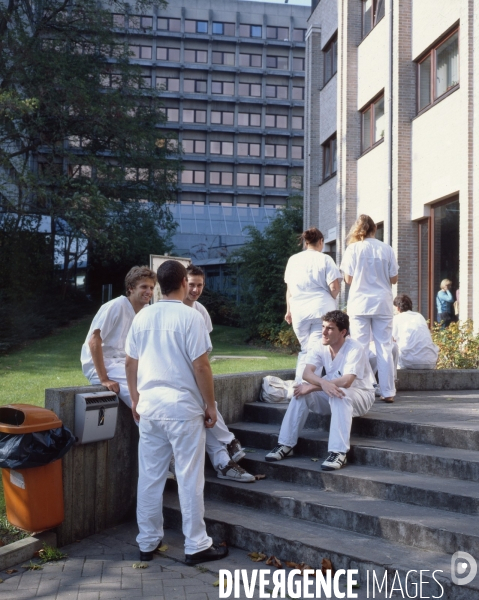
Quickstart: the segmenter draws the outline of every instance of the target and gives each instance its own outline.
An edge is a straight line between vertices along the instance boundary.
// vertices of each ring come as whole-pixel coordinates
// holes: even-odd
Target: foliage
[[[67,558],[67,554],[63,553],[59,548],[54,547],[47,544],[44,544],[43,548],[38,552],[39,557],[42,563],[53,562],[59,561]]]
[[[224,325],[236,327],[239,327],[239,314],[236,305],[230,299],[215,291],[206,288],[201,297],[201,303],[206,307],[214,325]]]
[[[303,217],[302,208],[298,203],[290,207],[284,208],[262,233],[254,227],[249,227],[250,241],[232,254],[230,260],[238,265],[238,275],[242,291],[240,310],[242,325],[246,327],[252,337],[258,337],[272,343],[278,343],[280,331],[288,329],[283,323],[284,315],[286,311],[284,273],[289,256],[301,250],[298,244],[298,235],[303,231]]]
[[[479,368],[479,334],[475,333],[472,319],[455,323],[451,323],[448,328],[443,328],[435,322],[432,328],[432,338],[434,342],[439,348],[439,354],[437,366],[438,369],[475,369]]]

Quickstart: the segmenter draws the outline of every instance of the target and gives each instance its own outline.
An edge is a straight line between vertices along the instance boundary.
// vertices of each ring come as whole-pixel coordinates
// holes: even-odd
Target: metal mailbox
[[[119,402],[117,395],[112,392],[92,392],[90,393],[76,394],[75,399],[75,435],[79,444],[102,441],[112,439],[115,434]]]

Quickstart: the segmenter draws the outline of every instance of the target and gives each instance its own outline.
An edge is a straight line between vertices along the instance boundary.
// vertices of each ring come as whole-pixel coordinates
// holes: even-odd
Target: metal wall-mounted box
[[[83,444],[112,439],[115,434],[119,402],[117,395],[112,392],[90,392],[92,393],[75,394],[75,433],[78,443]]]

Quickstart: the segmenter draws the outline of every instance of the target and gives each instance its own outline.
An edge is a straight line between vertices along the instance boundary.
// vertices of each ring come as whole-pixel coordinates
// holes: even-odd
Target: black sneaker
[[[269,462],[278,461],[283,459],[294,455],[293,448],[286,445],[278,445],[271,451],[266,455],[265,460]]]
[[[337,470],[344,466],[347,462],[346,453],[334,452],[330,452],[326,460],[322,464],[321,469],[327,471]]]
[[[187,553],[185,556],[185,563],[188,565],[196,565],[205,562],[213,561],[221,559],[227,556],[229,551],[227,547],[223,546],[215,546],[214,544],[207,549],[203,551],[189,555]]]
[[[228,453],[231,459],[235,462],[237,462],[242,459],[246,455],[239,441],[235,437],[226,447]]]
[[[146,552],[140,550],[140,561],[143,562],[148,562],[152,560],[155,552],[157,552],[161,546],[162,545],[162,541],[160,541],[158,545],[154,550]]]

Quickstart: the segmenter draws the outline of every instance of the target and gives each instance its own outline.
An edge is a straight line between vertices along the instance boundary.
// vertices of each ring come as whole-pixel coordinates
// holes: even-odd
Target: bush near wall
[[[201,297],[200,303],[207,309],[214,325],[223,325],[235,327],[240,327],[239,316],[239,312],[235,303],[220,293],[207,289],[205,289]]]
[[[451,323],[448,328],[443,328],[435,322],[431,332],[433,341],[439,348],[439,356],[437,366],[438,369],[475,369],[479,368],[479,334],[475,333],[472,319],[455,323]]]

